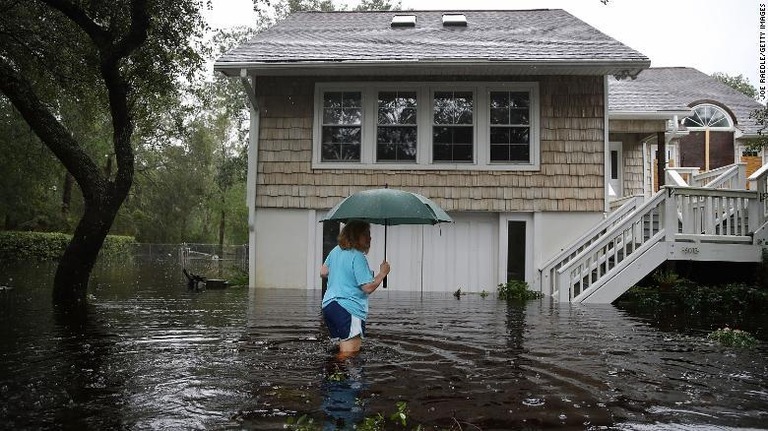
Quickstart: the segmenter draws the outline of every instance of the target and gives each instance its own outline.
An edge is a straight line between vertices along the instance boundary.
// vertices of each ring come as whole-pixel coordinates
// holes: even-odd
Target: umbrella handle
[[[384,259],[386,262],[386,254],[387,234],[387,226],[385,223],[384,242]],[[387,286],[388,276],[385,276],[383,280],[383,288],[385,288],[386,290]]]

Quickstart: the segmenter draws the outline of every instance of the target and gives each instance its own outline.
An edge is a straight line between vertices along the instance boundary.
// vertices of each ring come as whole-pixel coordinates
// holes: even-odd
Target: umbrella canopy
[[[347,222],[351,220],[360,220],[370,223],[388,226],[406,224],[434,224],[453,221],[447,213],[430,199],[418,194],[395,189],[385,188],[361,191],[353,194],[343,200],[333,207],[321,221],[336,221]]]

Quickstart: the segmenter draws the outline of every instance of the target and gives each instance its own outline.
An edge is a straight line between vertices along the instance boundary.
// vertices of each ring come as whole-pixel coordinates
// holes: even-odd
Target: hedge
[[[58,233],[10,231],[0,231],[0,260],[4,261],[27,260],[43,261],[48,260],[58,260],[63,254],[72,237],[70,234]],[[132,246],[135,242],[135,237],[125,236],[107,235],[99,256],[109,259],[127,255],[132,250]]]

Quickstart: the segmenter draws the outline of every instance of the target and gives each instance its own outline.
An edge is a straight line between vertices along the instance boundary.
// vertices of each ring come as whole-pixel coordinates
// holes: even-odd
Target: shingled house
[[[644,71],[633,80],[623,80],[609,79],[609,111],[612,118],[622,112],[637,112],[652,106],[660,112],[682,111],[667,126],[664,145],[665,149],[664,160],[668,166],[709,171],[740,162],[746,164],[746,175],[750,175],[765,163],[763,151],[750,148],[749,141],[759,137],[761,127],[750,114],[764,107],[760,103],[742,93],[695,69],[683,67],[651,68]],[[657,136],[645,136],[645,191],[646,195],[658,189],[659,185],[656,153],[659,141]]]
[[[644,153],[649,134],[664,138],[669,122],[692,113],[686,103],[672,94],[661,92],[656,103],[629,103],[608,113],[610,81],[635,78],[651,65],[648,57],[609,37],[562,10],[507,11],[307,12],[294,14],[216,60],[215,70],[240,78],[251,103],[248,194],[250,241],[250,283],[252,287],[316,289],[321,282],[317,272],[325,251],[334,243],[339,226],[317,223],[334,204],[356,191],[386,186],[417,192],[434,200],[453,216],[453,225],[394,227],[388,233],[388,259],[392,264],[389,289],[415,291],[494,291],[499,283],[518,278],[540,287],[541,265],[603,219],[616,198],[643,193],[646,164]],[[383,259],[382,230],[373,227],[374,245],[369,258],[373,264]],[[630,96],[636,89],[619,90]]]

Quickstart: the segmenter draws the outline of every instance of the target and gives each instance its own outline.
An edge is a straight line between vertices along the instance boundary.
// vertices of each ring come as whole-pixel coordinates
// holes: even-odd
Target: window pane
[[[530,147],[527,145],[510,145],[510,161],[515,162],[530,162]]]
[[[323,108],[323,124],[342,124],[342,110],[333,108]]]
[[[529,93],[525,92],[510,92],[509,95],[510,102],[509,106],[517,108],[530,108],[530,102]]]
[[[530,162],[530,129],[525,127],[492,127],[490,136],[491,146],[491,162]]]
[[[361,108],[357,107],[358,108],[343,108],[343,124],[361,124],[361,117],[362,115]]]
[[[325,126],[322,129],[321,144],[321,161],[343,161],[360,162],[360,147],[361,131],[360,127],[347,127]]]
[[[325,92],[324,95],[324,107],[329,108],[342,108],[342,92]]]
[[[377,135],[377,161],[416,161],[416,148],[417,131],[416,127],[408,126],[402,127],[379,127]]]
[[[378,98],[378,124],[416,124],[416,92],[380,92]]]
[[[453,124],[454,112],[452,93],[448,92],[435,92],[434,97],[434,124]]]
[[[455,92],[455,124],[473,124],[473,96],[471,92]]]
[[[460,161],[464,162],[473,160],[473,127],[463,127],[433,127],[433,157],[434,161],[451,161],[453,162]]]
[[[323,98],[324,109],[323,110],[323,124],[361,124],[362,115],[361,96],[361,92],[325,92]]]
[[[473,124],[473,94],[470,92],[448,92],[442,91],[434,93],[433,107],[434,111],[434,124]]]
[[[509,109],[505,107],[499,108],[492,107],[490,111],[490,120],[491,124],[509,124]]]
[[[509,124],[516,125],[529,125],[529,109],[519,109],[513,108],[510,112],[510,119]]]

